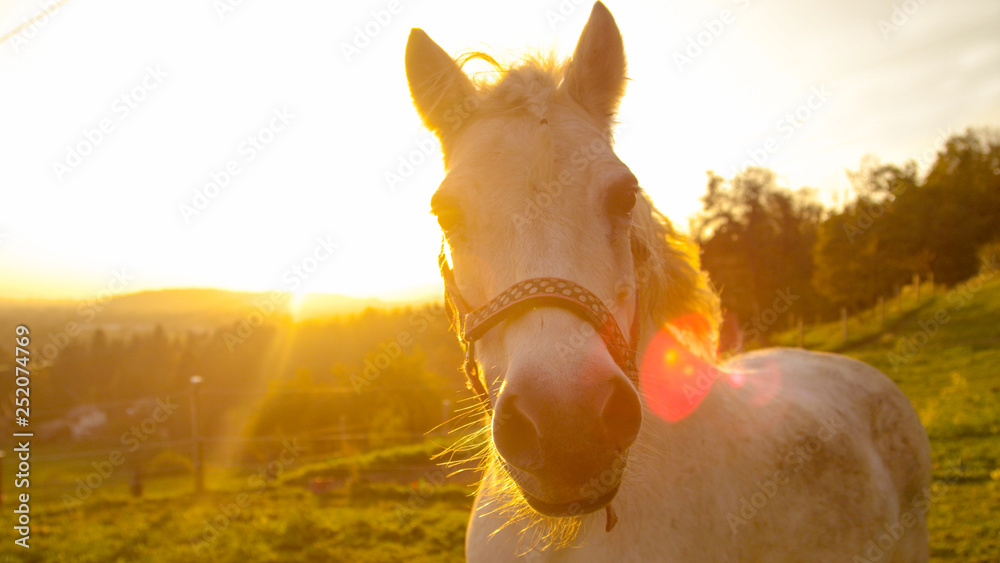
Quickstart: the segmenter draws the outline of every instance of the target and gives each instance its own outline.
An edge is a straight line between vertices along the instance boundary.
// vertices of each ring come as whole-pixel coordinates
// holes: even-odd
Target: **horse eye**
[[[456,198],[446,192],[439,189],[431,198],[431,212],[436,218],[442,230],[447,235],[463,225],[463,214]]]
[[[614,186],[608,195],[606,203],[608,213],[613,216],[622,216],[628,214],[634,207],[637,201],[638,186],[634,182],[629,182]]]

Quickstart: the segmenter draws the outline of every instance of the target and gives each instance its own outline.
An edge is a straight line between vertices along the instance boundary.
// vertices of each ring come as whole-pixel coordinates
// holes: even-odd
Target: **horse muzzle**
[[[508,472],[532,509],[550,516],[570,516],[586,514],[603,508],[615,497],[625,470],[628,449],[637,437],[643,419],[638,393],[620,370],[608,369],[604,373],[583,375],[572,387],[561,387],[530,370],[510,375],[496,403],[492,427],[493,442]]]

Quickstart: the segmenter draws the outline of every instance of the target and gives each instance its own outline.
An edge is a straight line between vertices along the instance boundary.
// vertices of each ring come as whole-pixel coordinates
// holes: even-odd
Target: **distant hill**
[[[105,299],[72,300],[17,299],[0,297],[0,326],[23,323],[33,324],[44,330],[60,330],[68,323],[77,323],[89,328],[117,326],[135,328],[158,325],[173,329],[209,328],[238,321],[256,310],[279,316],[289,315],[296,319],[318,319],[359,312],[367,308],[389,308],[423,301],[386,301],[375,298],[360,298],[331,294],[308,294],[299,302],[293,301],[293,296],[286,293],[229,291],[211,288],[182,288],[178,289],[152,290],[113,296]]]
[[[324,294],[310,293],[305,296],[300,306],[296,307],[295,318],[303,319],[321,318],[358,312],[367,308],[384,308],[396,305],[376,298],[360,298],[331,294]]]
[[[266,297],[267,294],[248,292],[237,292],[215,289],[172,289],[153,291],[146,291],[116,296],[109,300],[100,316],[115,317],[139,317],[152,316],[165,318],[182,317],[194,314],[214,316],[224,316],[239,315],[254,307],[254,301]],[[283,312],[287,310],[288,298],[279,304],[278,311]]]

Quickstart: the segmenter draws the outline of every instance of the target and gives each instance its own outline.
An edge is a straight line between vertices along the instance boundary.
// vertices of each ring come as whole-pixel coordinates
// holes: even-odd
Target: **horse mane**
[[[631,247],[634,260],[639,309],[646,317],[646,325],[658,329],[669,329],[677,339],[692,352],[709,362],[716,359],[718,345],[718,328],[721,321],[721,311],[719,299],[706,273],[700,268],[699,247],[695,242],[677,232],[667,218],[655,208],[644,192],[633,212],[633,223],[631,231]]]
[[[467,73],[476,89],[473,100],[476,118],[515,112],[525,112],[539,119],[545,118],[549,107],[566,95],[558,88],[564,79],[567,61],[560,61],[554,53],[540,51],[524,55],[513,63],[500,62],[492,55],[478,51],[462,53],[455,61],[463,70],[471,63],[481,63],[484,69]],[[457,131],[473,120],[463,120]]]

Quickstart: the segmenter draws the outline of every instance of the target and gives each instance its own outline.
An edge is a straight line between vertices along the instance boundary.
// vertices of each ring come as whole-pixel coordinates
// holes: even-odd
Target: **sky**
[[[0,1],[0,167],[0,297],[69,298],[170,287],[217,287],[232,290],[314,292],[397,299],[440,293],[436,259],[441,234],[429,210],[429,198],[444,174],[435,137],[423,129],[410,101],[402,62],[409,28],[422,27],[449,53],[483,49],[511,59],[530,46],[570,54],[593,4],[574,0],[481,2],[383,0],[353,3],[210,0],[142,3],[120,0]],[[856,168],[866,153],[897,164],[912,158],[925,169],[946,137],[970,126],[1000,126],[1000,4],[994,0],[941,0],[806,2],[793,0],[649,1],[607,0],[624,37],[631,81],[621,106],[615,149],[662,211],[682,230],[699,207],[708,169],[729,178],[747,164],[771,167],[786,188],[812,187],[828,205],[851,187],[844,171]]]

